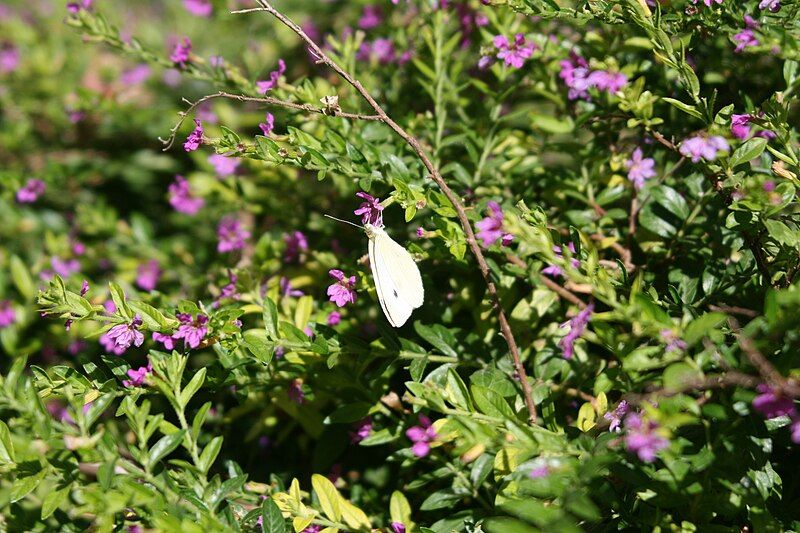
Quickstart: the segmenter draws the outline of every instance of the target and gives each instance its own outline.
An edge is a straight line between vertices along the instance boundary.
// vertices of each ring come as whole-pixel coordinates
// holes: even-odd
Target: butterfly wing
[[[386,317],[393,327],[400,327],[407,321],[414,309],[422,305],[424,298],[424,290],[419,269],[408,251],[389,237],[385,232],[381,231],[369,239],[369,254],[371,267],[379,301]]]

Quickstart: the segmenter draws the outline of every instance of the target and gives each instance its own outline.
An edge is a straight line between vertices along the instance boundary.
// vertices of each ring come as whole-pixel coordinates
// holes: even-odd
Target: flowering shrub
[[[349,2],[202,0],[136,2],[82,0],[61,5],[0,1],[0,528],[12,531],[285,531],[498,532],[606,530],[773,531],[798,529],[794,475],[800,454],[800,339],[798,332],[800,237],[797,200],[800,3],[794,0],[409,0]],[[383,227],[419,261],[426,301],[400,329],[389,326],[375,292],[363,232],[322,215]]]

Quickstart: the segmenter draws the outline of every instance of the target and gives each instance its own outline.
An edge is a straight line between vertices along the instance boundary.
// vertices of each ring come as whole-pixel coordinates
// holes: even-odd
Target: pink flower
[[[302,389],[302,382],[300,379],[296,379],[291,382],[287,391],[289,398],[293,401],[298,404],[303,404],[305,401],[305,395]]]
[[[680,146],[679,151],[683,156],[691,158],[692,162],[698,162],[702,159],[710,161],[715,160],[719,152],[729,152],[729,146],[727,142],[723,137],[717,136],[706,137],[700,136],[696,136],[687,139],[682,142]]]
[[[133,344],[137,347],[141,346],[144,341],[144,336],[138,329],[142,323],[141,317],[137,314],[131,322],[127,324],[119,324],[111,328],[106,334],[107,338],[114,341],[116,346],[126,350]]]
[[[187,11],[193,15],[201,17],[208,17],[212,14],[213,7],[210,0],[184,0],[183,2],[185,7]]]
[[[194,215],[204,206],[205,202],[203,198],[196,197],[192,195],[190,186],[187,180],[182,175],[176,175],[175,180],[168,189],[169,202],[175,210],[183,214]]]
[[[190,60],[191,51],[192,45],[190,40],[188,37],[184,37],[180,42],[176,43],[169,58],[177,68],[185,69]]]
[[[232,272],[233,271],[228,270],[228,278],[229,282],[221,288],[220,294],[217,300],[228,299],[239,299],[239,295],[237,291],[236,285],[238,280],[238,276]]]
[[[120,78],[119,77],[121,83],[127,86],[133,86],[141,84],[149,78],[151,74],[151,70],[149,66],[143,63],[144,64],[139,64],[121,73]]]
[[[72,259],[64,260],[54,255],[51,259],[51,264],[53,271],[61,277],[66,278],[80,271],[80,264],[77,259]]]
[[[534,468],[528,474],[530,478],[535,479],[546,477],[550,473],[548,465],[542,465]]]
[[[240,164],[240,160],[234,157],[230,157],[222,154],[213,154],[208,157],[208,162],[214,167],[215,171],[219,177],[226,177],[235,174]]]
[[[20,54],[18,48],[10,44],[4,44],[0,49],[0,74],[10,73],[17,69],[20,61]]]
[[[749,123],[751,116],[748,114],[733,114],[731,122],[731,132],[734,137],[741,140],[747,139],[750,135],[751,130]]]
[[[378,38],[371,42],[367,41],[363,42],[356,55],[356,59],[360,61],[370,61],[374,59],[382,65],[386,65],[394,62],[398,60],[397,52],[391,39],[385,38]]]
[[[409,428],[406,432],[406,436],[413,442],[412,451],[415,456],[420,457],[424,457],[428,455],[430,451],[430,442],[436,439],[437,435],[429,418],[423,415],[419,415],[419,425]]]
[[[571,51],[569,59],[560,61],[561,70],[559,76],[564,82],[569,89],[568,96],[569,100],[580,99],[589,99],[588,89],[590,86],[588,79],[590,72],[587,61],[582,57]]]
[[[391,528],[393,533],[406,533],[406,526],[401,522],[392,522],[390,525]]]
[[[328,316],[326,321],[328,325],[332,327],[338,325],[341,321],[341,314],[337,311],[332,311]]]
[[[800,444],[800,419],[795,419],[790,427],[791,435],[791,440],[796,444]]]
[[[183,146],[185,151],[189,152],[197,150],[203,142],[203,133],[204,133],[202,125],[200,121],[194,118],[195,129],[190,133],[185,142]]]
[[[627,76],[619,72],[614,73],[602,70],[598,70],[590,73],[587,79],[588,84],[593,87],[596,87],[598,90],[605,91],[611,94],[615,93],[627,84]]]
[[[351,443],[356,444],[368,437],[372,430],[373,425],[371,417],[367,417],[353,424],[352,429],[349,433]]]
[[[90,287],[88,281],[84,279],[82,282],[82,285],[80,291],[80,296],[85,296],[88,292]]]
[[[158,332],[152,332],[152,338],[154,341],[162,343],[166,350],[173,350],[175,347],[175,339],[170,335],[165,334]]]
[[[757,390],[760,394],[754,398],[752,404],[754,409],[767,419],[771,419],[783,416],[789,416],[793,418],[797,415],[796,408],[793,400],[789,397],[782,396],[779,391],[777,391],[764,384],[759,384]]]
[[[761,0],[758,7],[762,10],[767,9],[772,12],[778,12],[781,8],[780,0]]]
[[[267,112],[265,116],[265,122],[259,123],[259,127],[265,136],[269,136],[273,130],[274,126],[274,117],[272,113]]]
[[[664,329],[659,332],[661,337],[667,344],[665,351],[667,354],[673,351],[677,351],[681,352],[687,349],[687,343],[680,339],[672,330],[668,329]]]
[[[505,65],[517,68],[521,68],[527,59],[531,58],[533,53],[538,47],[533,43],[528,42],[522,33],[517,33],[514,37],[514,41],[510,42],[506,36],[502,35],[494,36],[493,43],[497,51],[497,59],[503,60]]]
[[[107,313],[112,314],[116,312],[116,306],[113,301],[114,300],[106,300],[103,304],[104,309]]]
[[[281,277],[279,287],[280,285],[281,293],[284,297],[296,297],[303,296],[303,291],[293,288],[291,282],[289,278],[285,277]]]
[[[150,260],[138,266],[136,282],[137,286],[143,290],[148,291],[154,290],[162,273],[157,260]]]
[[[135,370],[130,368],[127,372],[127,375],[132,379],[123,381],[123,386],[128,388],[137,387],[141,387],[144,383],[146,378],[152,371],[152,365],[148,360],[148,364]]]
[[[193,319],[192,315],[185,313],[177,313],[176,316],[180,323],[177,331],[172,336],[173,339],[183,339],[185,344],[193,349],[197,348],[208,333],[207,323],[209,318],[205,315],[199,314]]]
[[[36,179],[29,179],[23,187],[17,191],[16,196],[17,203],[34,203],[45,191],[46,186],[43,181]]]
[[[483,246],[488,247],[500,240],[502,245],[506,246],[510,244],[514,237],[503,230],[503,210],[497,202],[491,201],[488,203],[489,215],[483,219],[475,223],[476,228],[479,230],[476,235],[477,238],[483,241]]]
[[[621,431],[620,426],[624,418],[628,413],[630,409],[628,402],[626,400],[622,400],[613,411],[606,412],[603,416],[606,420],[610,421],[609,430],[611,432],[615,432],[619,433]]]
[[[91,8],[92,4],[92,0],[81,0],[79,1],[68,2],[66,5],[67,11],[71,14],[76,14],[82,10],[87,10]]]
[[[574,317],[560,326],[563,328],[569,326],[570,330],[565,337],[560,340],[558,344],[561,347],[564,359],[571,359],[574,353],[574,343],[579,338],[586,328],[590,320],[594,308],[594,304],[589,304]]]
[[[703,4],[708,7],[712,7],[712,3],[716,2],[716,4],[722,4],[724,0],[702,0]],[[692,4],[697,4],[699,0],[692,0]]]
[[[378,227],[383,227],[383,223],[382,212],[385,207],[380,204],[380,200],[364,192],[357,192],[356,196],[366,200],[360,204],[359,208],[354,211],[354,214],[361,216],[362,225],[369,223]]]
[[[14,310],[12,306],[12,302],[8,300],[3,300],[5,301],[0,302],[0,329],[2,329],[11,326],[16,320],[16,315]]]
[[[359,28],[366,30],[371,29],[380,25],[383,19],[381,10],[378,6],[370,5],[366,5],[364,8],[363,13],[358,22]]]
[[[300,255],[308,250],[308,242],[306,237],[301,231],[294,231],[283,235],[283,238],[286,245],[284,252],[284,262],[289,263],[302,262]]]
[[[277,86],[280,78],[286,71],[286,65],[283,59],[278,59],[278,68],[270,73],[268,80],[260,80],[256,82],[257,91],[261,94],[266,94],[270,90]]]
[[[653,178],[656,174],[654,169],[655,161],[651,158],[643,158],[641,149],[638,146],[633,152],[630,160],[625,161],[625,166],[628,170],[628,178],[637,190],[643,187],[646,179]]]
[[[655,460],[657,452],[669,446],[669,441],[665,438],[660,436],[657,432],[659,425],[653,420],[643,420],[641,416],[637,413],[629,413],[625,419],[625,427],[626,431],[625,442],[628,451],[632,453],[636,453],[640,460],[650,463]]]
[[[328,274],[338,281],[328,287],[327,292],[330,301],[343,308],[347,303],[354,303],[356,299],[356,293],[355,288],[357,281],[356,276],[351,276],[347,279],[341,270],[335,269],[331,269]]]
[[[749,47],[759,46],[760,42],[752,29],[744,29],[732,37],[732,38],[736,45],[734,50],[736,53],[740,53]]]
[[[236,218],[229,216],[225,216],[220,222],[217,229],[217,234],[219,241],[217,247],[217,251],[221,253],[225,253],[244,248],[245,243],[245,239],[249,238],[251,234],[249,231],[243,229],[241,223]]]
[[[555,277],[559,277],[563,276],[563,269],[558,265],[550,265],[543,269],[541,273]],[[553,245],[553,251],[558,259],[563,259],[562,248],[561,246]],[[573,257],[570,263],[572,267],[576,269],[580,268],[580,260]],[[568,242],[567,247],[573,255],[576,254],[576,249],[573,242]]]

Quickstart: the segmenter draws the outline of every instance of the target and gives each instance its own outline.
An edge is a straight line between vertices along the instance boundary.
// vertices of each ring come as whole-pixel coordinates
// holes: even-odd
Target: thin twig
[[[688,380],[682,384],[677,388],[662,388],[643,393],[632,393],[624,395],[623,399],[633,404],[640,404],[661,397],[667,397],[691,391],[702,391],[732,387],[736,387],[755,388],[761,381],[758,377],[752,376],[738,372],[733,371],[722,374],[713,375],[698,379]]]
[[[800,385],[796,381],[785,378],[758,349],[752,339],[742,333],[738,321],[732,317],[728,317],[728,323],[737,339],[740,346],[750,362],[756,369],[763,380],[782,395],[790,396],[795,398],[800,397]]]
[[[544,285],[556,293],[562,298],[578,306],[583,309],[587,306],[581,299],[571,292],[554,281],[548,278],[544,275],[540,275],[540,279]]]
[[[326,108],[322,108],[309,104],[300,104],[283,100],[269,96],[257,97],[229,93],[220,91],[214,94],[207,95],[193,102],[185,100],[189,105],[186,111],[181,112],[179,120],[170,131],[170,136],[166,139],[158,138],[164,146],[163,151],[169,150],[174,143],[178,131],[184,122],[192,112],[200,105],[207,101],[218,98],[224,98],[236,100],[242,102],[254,102],[330,116],[357,120],[380,121],[382,120],[378,115],[367,115],[343,112],[337,109]]]
[[[317,63],[325,64],[333,70],[355,89],[367,102],[377,114],[382,122],[388,126],[412,148],[427,170],[431,178],[438,186],[455,210],[460,223],[466,235],[466,241],[477,262],[486,284],[493,308],[497,315],[499,326],[509,348],[515,369],[519,377],[530,423],[535,426],[537,416],[531,388],[526,372],[522,363],[517,345],[504,311],[499,300],[496,286],[491,277],[489,267],[478,244],[472,227],[460,198],[451,190],[417,139],[411,135],[390,117],[358,80],[354,78],[337,63],[333,60],[295,23],[275,8],[266,0],[257,0],[258,5],[276,18],[300,37],[308,46],[311,52],[317,58]]]

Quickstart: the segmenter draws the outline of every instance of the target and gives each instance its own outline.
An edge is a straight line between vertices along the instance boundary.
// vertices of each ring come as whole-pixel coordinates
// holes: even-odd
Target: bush
[[[772,531],[797,529],[800,380],[798,185],[799,2],[795,0],[497,0],[419,0],[367,3],[192,0],[141,3],[81,0],[65,7],[0,4],[0,365],[0,527],[13,531],[286,531],[499,532],[607,530]],[[398,329],[387,323],[373,280],[365,233],[324,216],[381,226],[417,260],[425,289],[425,303]],[[399,279],[403,252],[383,256],[399,300],[409,301],[413,286]]]

